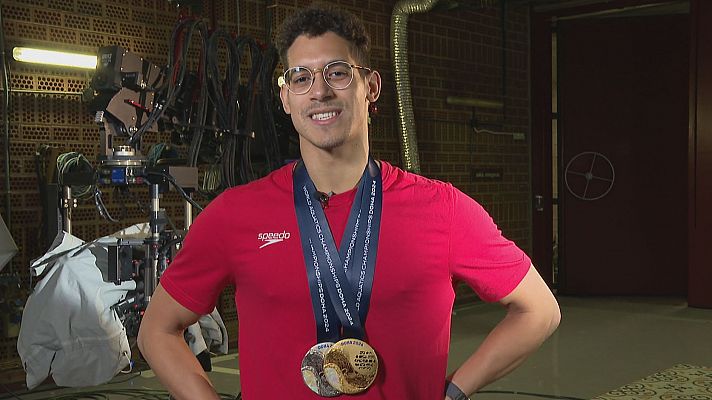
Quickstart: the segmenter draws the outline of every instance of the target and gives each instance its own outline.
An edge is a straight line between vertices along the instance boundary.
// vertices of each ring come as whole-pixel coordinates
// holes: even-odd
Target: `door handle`
[[[534,198],[534,207],[536,211],[541,212],[543,211],[543,196],[541,195],[535,195]]]

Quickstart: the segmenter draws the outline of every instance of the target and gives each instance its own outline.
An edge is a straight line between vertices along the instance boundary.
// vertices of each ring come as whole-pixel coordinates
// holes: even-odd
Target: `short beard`
[[[301,135],[299,136],[300,144],[304,141],[306,141],[314,147],[326,151],[331,151],[335,149],[340,147],[346,143],[348,137],[348,133],[344,134],[333,137],[321,138],[316,138],[321,140],[311,140],[307,137]]]

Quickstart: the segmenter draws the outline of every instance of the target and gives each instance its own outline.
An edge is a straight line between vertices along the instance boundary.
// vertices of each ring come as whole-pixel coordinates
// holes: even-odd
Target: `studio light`
[[[21,47],[14,47],[12,52],[14,60],[22,62],[35,63],[50,65],[63,66],[90,69],[96,69],[97,57],[94,55],[81,54],[58,51]]]

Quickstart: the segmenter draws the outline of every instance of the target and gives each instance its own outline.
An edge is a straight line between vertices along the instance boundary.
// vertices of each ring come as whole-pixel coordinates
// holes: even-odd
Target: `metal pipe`
[[[72,196],[72,191],[71,186],[67,185],[62,188],[63,194],[61,202],[63,215],[63,230],[69,234],[73,233],[72,232],[72,210],[75,200]]]
[[[451,105],[458,105],[471,107],[478,108],[485,108],[502,109],[504,106],[502,101],[494,101],[463,97],[453,96],[446,96],[446,104]]]
[[[193,209],[192,205],[189,201],[185,201],[184,203],[185,223],[185,229],[187,230],[191,227],[193,220]],[[188,196],[192,198],[192,196],[189,192]]]
[[[150,184],[151,210],[151,217],[150,222],[151,236],[149,240],[149,257],[148,264],[144,268],[144,287],[146,303],[150,302],[152,296],[158,284],[158,266],[159,256],[158,252],[160,241],[160,228],[159,224],[160,214],[160,193],[158,184]]]
[[[595,11],[578,14],[552,18],[553,21],[562,21],[579,19],[584,18],[599,17],[620,14],[616,16],[624,16],[629,12],[636,12],[640,11],[645,12],[653,12],[653,10],[658,7],[664,7],[665,14],[680,14],[689,13],[689,2],[685,1],[674,1],[668,2],[650,4],[646,4]]]
[[[420,167],[417,144],[417,138],[414,121],[412,95],[410,85],[408,62],[407,40],[408,36],[407,25],[409,14],[428,12],[439,0],[400,0],[394,7],[392,14],[391,27],[391,46],[395,79],[398,111],[398,118],[400,134],[401,150],[405,169],[412,172],[419,173]]]

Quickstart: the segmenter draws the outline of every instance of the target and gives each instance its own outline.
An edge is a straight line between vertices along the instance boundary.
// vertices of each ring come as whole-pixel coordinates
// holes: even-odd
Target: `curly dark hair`
[[[350,42],[352,54],[357,62],[368,67],[370,60],[370,39],[362,22],[358,17],[347,11],[322,2],[316,2],[305,8],[301,9],[285,19],[281,26],[276,45],[283,65],[288,67],[287,52],[297,37],[304,34],[310,37],[316,37],[328,32],[333,32]]]

